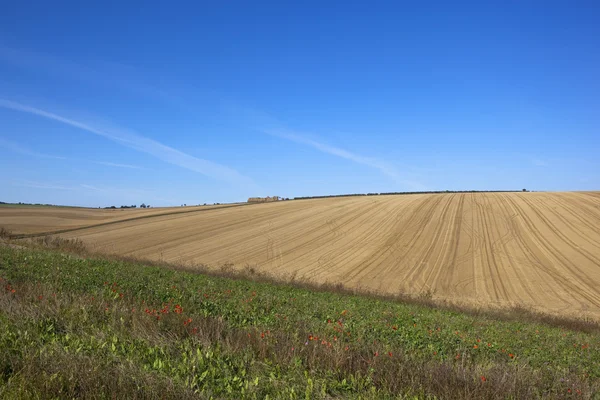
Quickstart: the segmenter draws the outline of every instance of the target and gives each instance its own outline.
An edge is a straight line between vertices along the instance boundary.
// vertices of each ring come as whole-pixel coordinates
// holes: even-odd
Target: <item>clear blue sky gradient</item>
[[[191,2],[186,5],[172,3],[122,2],[38,2],[5,2],[0,13],[0,201],[99,206],[149,203],[157,206],[242,201],[251,196],[279,195],[284,197],[349,193],[456,189],[600,190],[600,2],[592,1],[362,2]]]

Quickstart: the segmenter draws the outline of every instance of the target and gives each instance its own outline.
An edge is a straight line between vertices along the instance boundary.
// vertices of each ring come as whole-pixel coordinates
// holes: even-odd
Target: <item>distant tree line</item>
[[[521,190],[478,190],[458,191],[454,190],[436,191],[423,191],[401,192],[392,192],[370,193],[343,194],[335,195],[312,196],[294,197],[293,200],[313,199],[328,198],[344,197],[365,196],[392,195],[428,194],[455,193],[497,193],[520,192],[520,191],[527,192],[526,188]]]
[[[133,208],[137,208],[137,205],[133,205],[127,206],[128,205],[123,205],[118,208],[124,209]],[[143,203],[140,206],[140,208],[150,208],[150,205],[147,205]],[[117,207],[113,205],[114,206],[103,207],[106,209],[117,209]]]
[[[48,206],[67,207],[71,207],[69,206],[64,206],[46,203],[33,203],[17,202],[19,203],[4,202],[0,201],[0,204],[15,205],[20,205],[39,206]]]

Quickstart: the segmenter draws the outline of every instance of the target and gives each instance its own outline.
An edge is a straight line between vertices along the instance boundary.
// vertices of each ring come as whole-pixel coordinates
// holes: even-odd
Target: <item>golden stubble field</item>
[[[567,193],[500,193],[422,194],[394,196],[369,196],[291,201],[235,207],[228,207],[177,213],[177,209],[159,209],[143,210],[148,217],[116,222],[115,218],[127,219],[136,216],[135,210],[111,216],[103,210],[73,209],[70,215],[58,219],[51,208],[39,211],[34,219],[26,215],[12,216],[9,208],[0,208],[0,226],[6,225],[15,232],[37,232],[75,227],[80,229],[62,233],[62,237],[81,239],[93,249],[98,251],[185,264],[200,263],[216,267],[230,262],[239,268],[249,265],[272,274],[291,275],[319,282],[340,282],[347,286],[393,294],[401,292],[415,294],[432,291],[435,298],[481,305],[505,305],[518,303],[552,312],[600,317],[600,192]],[[91,225],[105,223],[81,229],[86,223]],[[24,227],[19,230],[19,217]]]

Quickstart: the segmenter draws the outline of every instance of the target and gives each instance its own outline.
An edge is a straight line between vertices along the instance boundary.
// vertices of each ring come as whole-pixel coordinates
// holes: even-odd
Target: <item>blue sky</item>
[[[43,2],[6,2],[0,14],[0,201],[97,206],[149,203],[158,206],[243,201],[250,196],[278,195],[287,197],[346,193],[457,189],[599,190],[600,186],[600,4],[596,2],[338,2],[203,2],[155,5],[144,2]]]

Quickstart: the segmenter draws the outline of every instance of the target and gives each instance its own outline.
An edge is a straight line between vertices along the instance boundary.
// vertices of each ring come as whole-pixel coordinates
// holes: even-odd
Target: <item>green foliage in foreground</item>
[[[524,321],[509,322],[416,305],[330,292],[317,292],[290,286],[223,278],[111,260],[79,257],[46,251],[0,247],[0,397],[173,398],[315,398],[343,397],[362,398],[597,398],[600,388],[600,334],[572,331]]]

